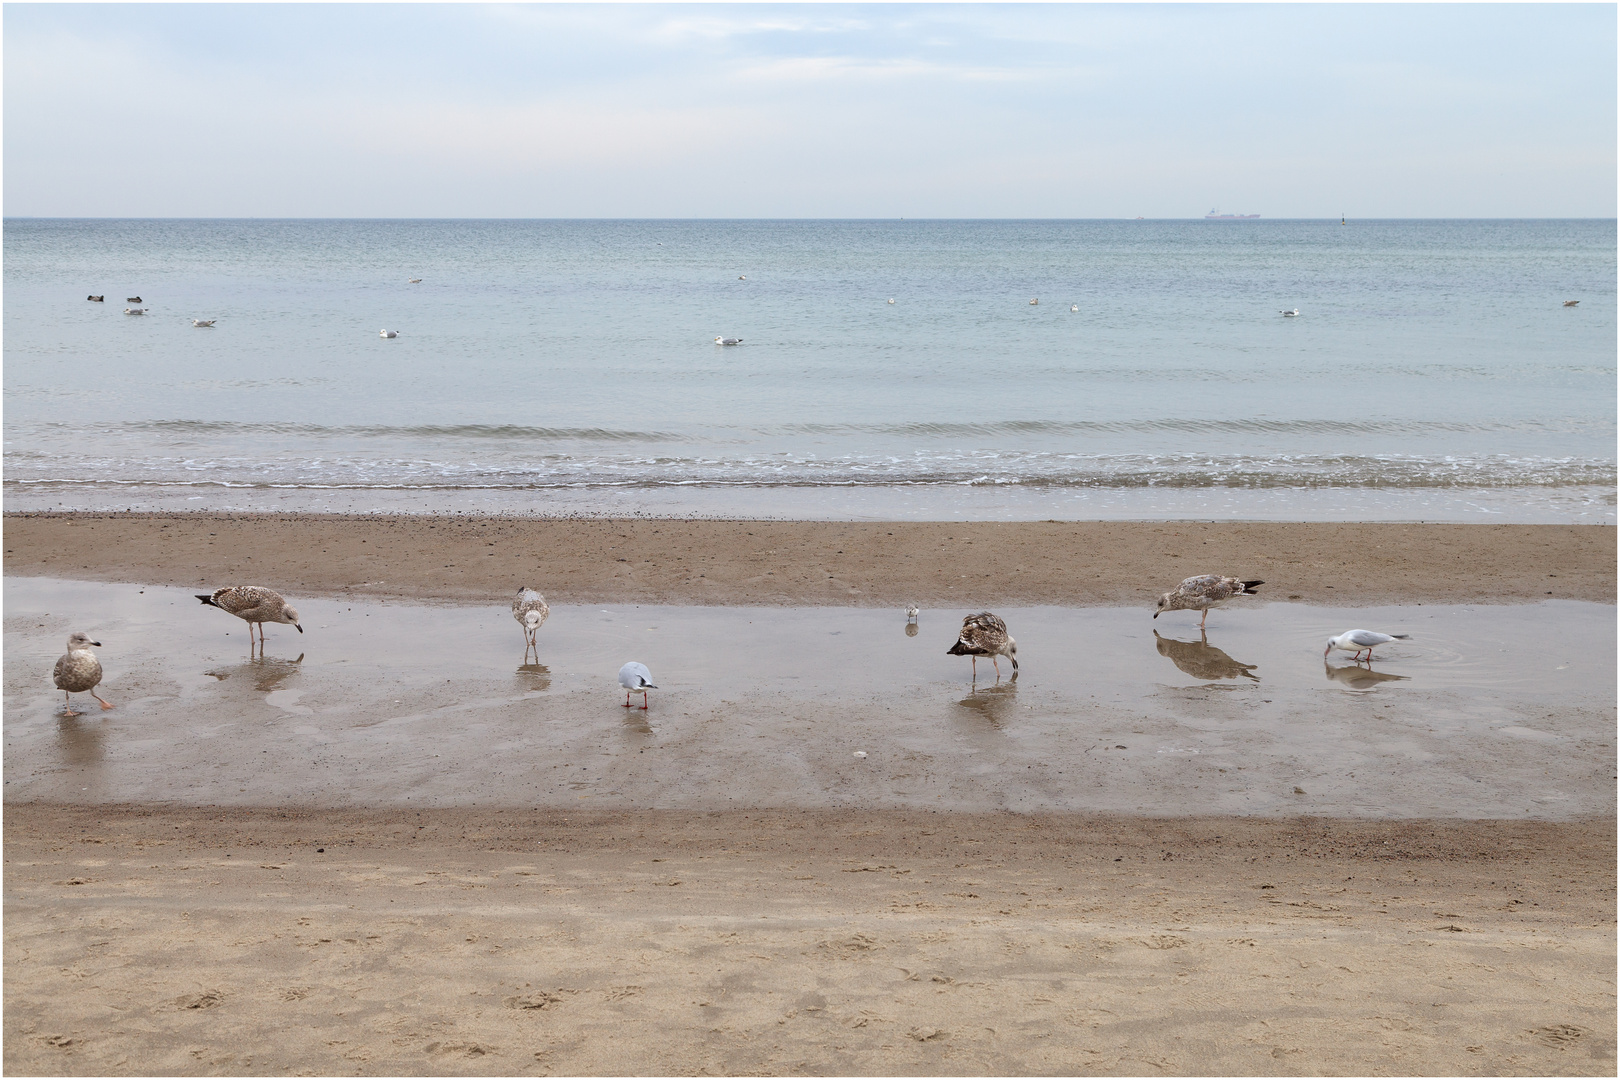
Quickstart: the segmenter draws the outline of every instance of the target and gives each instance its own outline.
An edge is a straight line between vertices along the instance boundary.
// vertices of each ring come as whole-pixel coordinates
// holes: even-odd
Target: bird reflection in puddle
[[[516,680],[521,690],[530,691],[541,691],[549,689],[551,682],[551,675],[548,667],[538,663],[523,663],[516,670]]]
[[[1204,680],[1234,679],[1240,676],[1259,681],[1260,677],[1252,673],[1257,665],[1240,663],[1223,651],[1209,644],[1206,635],[1201,634],[1200,640],[1195,642],[1163,637],[1155,631],[1156,647],[1160,655],[1168,657],[1178,669],[1194,678]]]
[[[919,632],[918,624],[914,622],[908,622],[905,626],[905,634],[909,637],[916,637]]]
[[[204,673],[223,682],[235,675],[243,675],[252,679],[258,691],[268,693],[277,690],[285,679],[299,671],[305,655],[301,653],[295,660],[259,657],[230,668],[212,670]]]
[[[1411,677],[1376,671],[1371,668],[1370,663],[1357,663],[1339,666],[1324,663],[1325,674],[1329,681],[1339,683],[1354,691],[1370,691],[1383,682],[1407,680]]]
[[[103,735],[106,729],[104,724],[96,722],[87,722],[78,717],[61,717],[58,722],[57,734],[63,760],[70,765],[86,765],[99,763],[104,757]]]
[[[1016,706],[1017,678],[1016,674],[1004,681],[998,678],[995,683],[984,686],[974,685],[968,697],[962,699],[956,704],[977,713],[989,721],[992,726],[999,728]]]

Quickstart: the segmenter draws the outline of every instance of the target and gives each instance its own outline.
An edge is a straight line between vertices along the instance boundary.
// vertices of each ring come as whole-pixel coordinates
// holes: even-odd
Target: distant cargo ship
[[[1257,214],[1238,215],[1234,214],[1222,214],[1213,208],[1205,217],[1206,220],[1250,220],[1257,219],[1261,216]]]

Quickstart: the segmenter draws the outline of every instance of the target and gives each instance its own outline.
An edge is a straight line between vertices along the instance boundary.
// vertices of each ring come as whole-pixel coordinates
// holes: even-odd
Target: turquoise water
[[[1616,237],[1614,221],[1256,222],[150,221],[9,219],[5,223],[5,495],[7,507],[681,513],[856,517],[1193,517],[1613,522],[1615,513]]]

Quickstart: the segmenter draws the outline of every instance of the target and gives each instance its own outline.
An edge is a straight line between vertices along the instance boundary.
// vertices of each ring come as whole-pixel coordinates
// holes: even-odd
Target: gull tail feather
[[[205,605],[218,607],[211,595],[193,594]]]

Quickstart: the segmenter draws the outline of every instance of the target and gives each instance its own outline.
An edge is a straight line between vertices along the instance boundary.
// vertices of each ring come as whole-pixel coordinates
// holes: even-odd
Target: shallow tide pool
[[[622,808],[850,807],[1181,814],[1562,818],[1612,812],[1615,770],[1615,608],[1570,600],[1513,606],[1433,605],[1340,609],[1281,603],[1236,604],[1211,613],[1203,636],[1195,613],[1103,608],[998,608],[1018,642],[1019,676],[947,655],[965,610],[924,610],[912,635],[900,610],[854,608],[555,606],[540,633],[540,663],[524,663],[522,633],[502,599],[481,607],[295,598],[305,631],[271,625],[267,656],[250,658],[247,625],[175,588],[9,577],[5,583],[5,790],[7,800],[302,806],[504,806]],[[110,712],[76,694],[79,717],[65,717],[50,671],[70,631],[83,629],[99,640]],[[1381,648],[1371,665],[1321,653],[1329,635],[1356,626],[1413,636]],[[648,710],[625,709],[615,673],[629,659],[648,664],[658,685]]]

